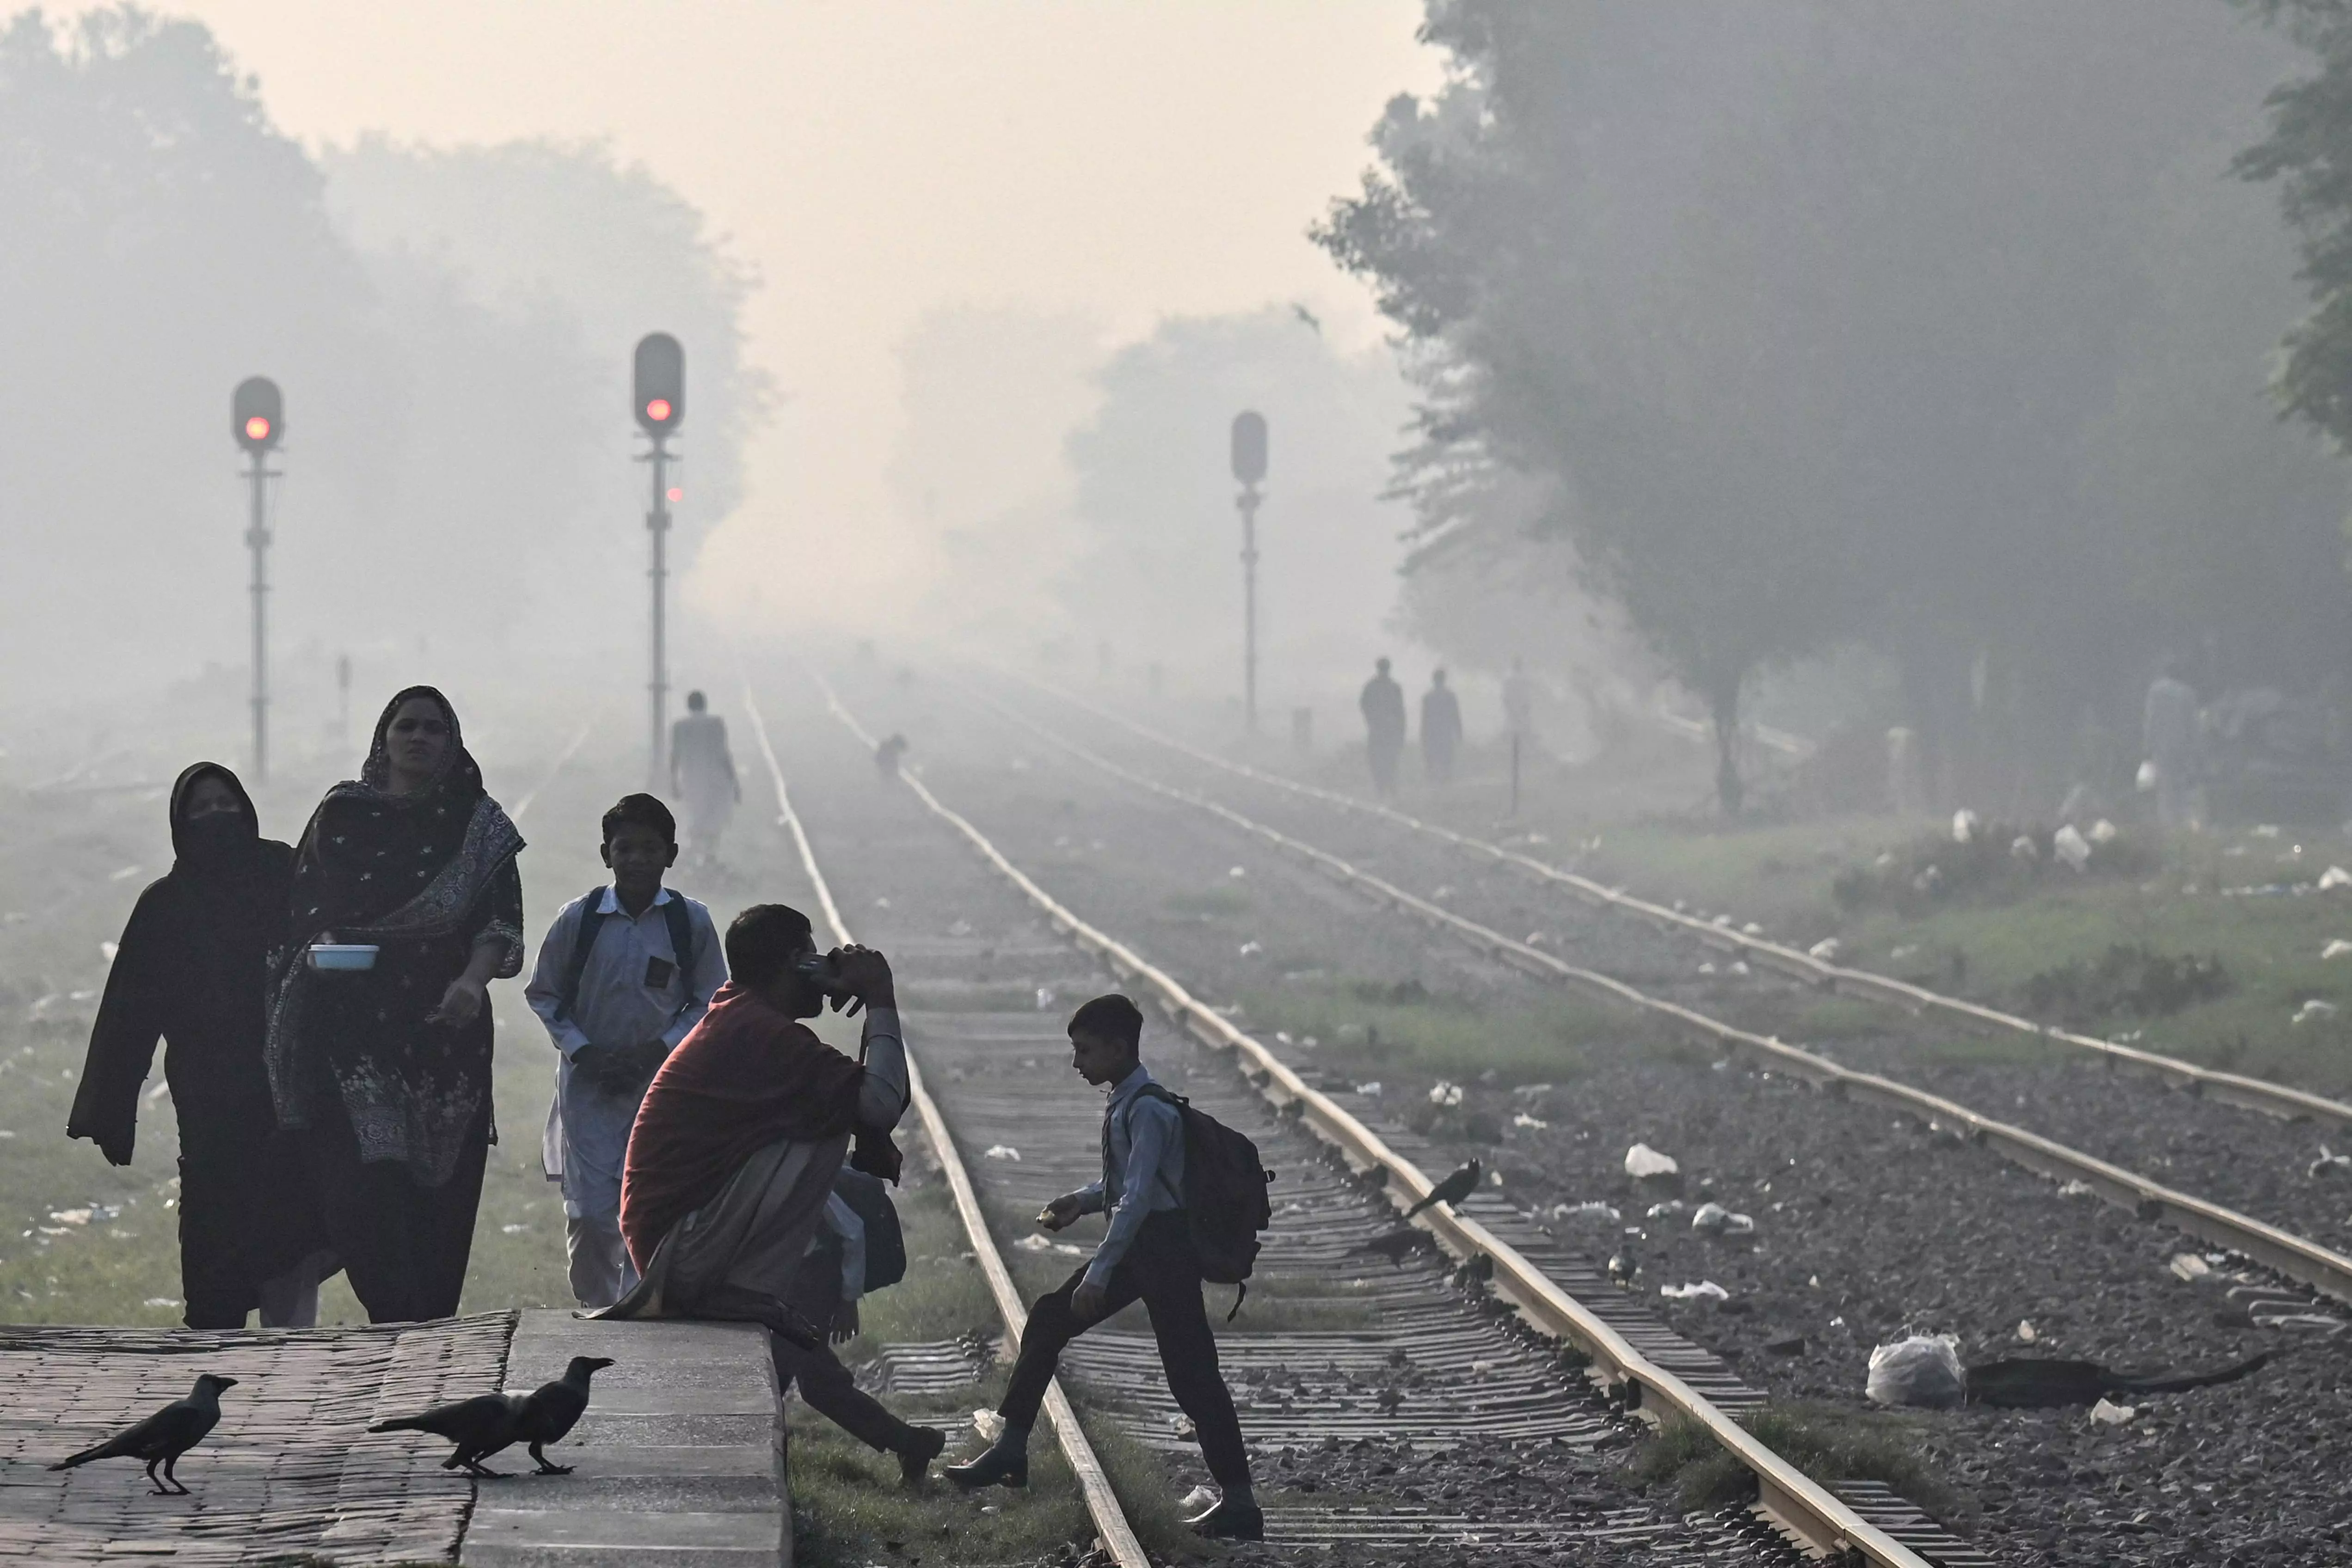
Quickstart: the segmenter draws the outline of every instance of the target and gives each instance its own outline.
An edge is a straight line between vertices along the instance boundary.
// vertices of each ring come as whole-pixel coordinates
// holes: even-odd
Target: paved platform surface
[[[515,1451],[491,1463],[523,1474],[482,1484],[458,1559],[467,1568],[593,1568],[632,1563],[653,1568],[751,1568],[790,1563],[790,1513],[783,1479],[782,1426],[764,1332],[751,1325],[708,1323],[609,1323],[582,1321],[558,1311],[521,1313],[504,1377],[509,1390],[520,1393],[558,1376],[575,1354],[611,1356],[616,1364],[595,1375],[591,1406],[572,1434],[550,1458],[576,1468],[569,1477],[530,1476],[528,1458]]]
[[[487,1314],[424,1325],[227,1333],[0,1324],[0,1563],[238,1565],[299,1561],[359,1565],[460,1563],[472,1568],[760,1568],[791,1563],[781,1420],[764,1333],[748,1325],[679,1323],[602,1324],[551,1312]],[[370,1423],[501,1386],[521,1393],[559,1375],[572,1354],[610,1355],[617,1364],[597,1375],[590,1410],[551,1458],[577,1467],[570,1476],[531,1476],[528,1455],[513,1449],[490,1461],[509,1479],[478,1482],[441,1468],[448,1445],[416,1434],[368,1434]],[[183,1396],[204,1371],[234,1376],[216,1430],[177,1467],[190,1497],[153,1496],[137,1461],[107,1459],[58,1474],[45,1467]]]

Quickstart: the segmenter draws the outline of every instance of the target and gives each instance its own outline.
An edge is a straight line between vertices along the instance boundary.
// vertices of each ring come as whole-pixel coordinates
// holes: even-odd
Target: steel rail
[[[910,1043],[906,1052],[910,1094],[1011,1341],[1017,1344],[1027,1322],[1024,1303],[992,1235],[971,1176],[937,1104],[926,1086]],[[1108,1478],[1057,1377],[1049,1385],[1045,1406],[1065,1456],[1077,1479],[1101,1542],[1119,1568],[1151,1568],[1150,1558],[1128,1521]],[[748,679],[743,684],[743,701],[778,799],[779,824],[787,828],[835,941],[845,946],[854,942],[795,809]]]
[[[1217,802],[1134,773],[980,694],[999,711],[1083,761],[1139,788],[1205,811],[1399,908],[1450,931],[1528,972],[1599,994],[1607,999],[1671,1020],[1681,1031],[1770,1061],[1827,1092],[1881,1103],[1953,1130],[2053,1180],[2080,1180],[2107,1201],[2238,1252],[2336,1299],[2352,1303],[2352,1259],[2312,1240],[2161,1184],[2034,1133],[1979,1113],[1956,1102],[1874,1073],[1853,1070],[1774,1037],[1759,1036],[1682,1005],[1653,997],[1608,976],[1579,967],[1453,912]]]
[[[1757,1478],[1759,1506],[1786,1530],[1819,1552],[1886,1568],[1929,1568],[1925,1560],[1858,1514],[1852,1507],[1779,1455],[1679,1377],[1652,1362],[1581,1302],[1560,1289],[1538,1267],[1481,1225],[1439,1204],[1417,1217],[1457,1256],[1486,1255],[1494,1265],[1493,1283],[1532,1323],[1584,1352],[1604,1380],[1627,1391],[1629,1404],[1663,1406],[1699,1427]],[[1149,988],[1172,1019],[1209,1048],[1233,1051],[1254,1065],[1257,1088],[1278,1106],[1295,1103],[1305,1124],[1360,1167],[1383,1171],[1391,1202],[1401,1207],[1431,1193],[1432,1179],[1264,1046],[1129,947],[1080,918],[1018,868],[965,818],[944,804],[922,780],[903,768],[898,775],[927,810],[950,827],[1077,946],[1101,957],[1118,975]],[[831,714],[869,749],[877,743],[821,675],[815,678]]]
[[[2352,1126],[2352,1104],[2320,1094],[2201,1065],[2166,1054],[2070,1031],[1866,970],[1833,964],[1806,951],[1685,914],[1501,845],[1413,816],[1394,807],[1286,778],[1203,750],[1046,684],[1003,671],[1031,687],[1197,762],[1291,793],[1381,819],[1560,886],[1589,904],[1682,930],[1717,950],[1733,953],[1817,987],[1903,1008],[1916,1014],[1934,1010],[1990,1029],[2021,1033],[2096,1054],[2115,1067],[2148,1072],[2191,1092],[2286,1120],[2312,1119],[2337,1126]]]
[[[510,819],[518,822],[526,815],[536,800],[551,785],[581,748],[592,732],[593,723],[583,723],[542,778],[518,801],[510,814]]]

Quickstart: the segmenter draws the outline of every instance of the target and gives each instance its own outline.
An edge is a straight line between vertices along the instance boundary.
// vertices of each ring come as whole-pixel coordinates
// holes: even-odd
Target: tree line
[[[1723,807],[1742,803],[1733,737],[1759,672],[1860,644],[1899,671],[1898,720],[1919,733],[1930,785],[1947,800],[2042,804],[2086,774],[2108,783],[2135,758],[2138,701],[2161,658],[2183,659],[2206,692],[2256,683],[2341,697],[2352,664],[2345,562],[2346,478],[2331,445],[2352,432],[2352,21],[2336,0],[1875,0],[1626,6],[1605,0],[1428,0],[1423,37],[1447,57],[1442,89],[1392,101],[1372,132],[1376,163],[1315,230],[1319,244],[1375,289],[1420,394],[1412,443],[1397,462],[1424,558],[1569,559],[1715,716]]]

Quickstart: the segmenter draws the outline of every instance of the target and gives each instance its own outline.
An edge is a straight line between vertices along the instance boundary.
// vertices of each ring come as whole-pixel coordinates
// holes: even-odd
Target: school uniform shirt
[[[1181,1208],[1184,1150],[1181,1112],[1164,1097],[1141,1094],[1142,1088],[1156,1082],[1140,1063],[1112,1089],[1106,1109],[1103,1139],[1104,1178],[1075,1193],[1080,1214],[1107,1212],[1110,1217],[1106,1235],[1086,1270],[1087,1282],[1106,1287],[1111,1273],[1127,1253],[1149,1212]]]
[[[616,1214],[627,1142],[640,1096],[609,1093],[572,1072],[572,1059],[588,1043],[625,1049],[656,1038],[672,1050],[702,1018],[728,975],[721,944],[707,907],[686,897],[691,965],[683,964],[672,948],[665,904],[684,896],[664,887],[640,915],[629,917],[610,886],[564,905],[544,936],[526,997],[562,1057],[542,1145],[542,1163],[549,1178],[562,1182],[569,1218]],[[572,966],[583,913],[593,896],[603,913],[572,1008],[562,1009],[562,988]]]

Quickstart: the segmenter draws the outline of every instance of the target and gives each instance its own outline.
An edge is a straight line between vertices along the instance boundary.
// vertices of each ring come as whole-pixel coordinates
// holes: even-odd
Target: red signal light
[[[682,502],[684,493],[682,487],[672,486],[667,490],[667,499],[672,503]]]
[[[667,399],[656,397],[648,401],[646,405],[646,417],[652,423],[658,424],[668,422],[672,413],[672,404]]]
[[[244,428],[247,440],[257,443],[267,441],[271,430],[271,423],[266,416],[255,415],[246,420]]]

